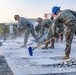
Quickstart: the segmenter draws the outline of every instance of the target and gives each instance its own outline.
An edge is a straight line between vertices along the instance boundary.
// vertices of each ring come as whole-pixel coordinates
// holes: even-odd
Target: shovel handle
[[[55,38],[57,37],[53,37],[51,38],[48,40],[47,40],[40,44],[36,47],[32,50],[34,50],[39,47],[43,45],[44,44],[45,44],[50,41],[54,39]],[[59,34],[57,35],[59,36],[64,33],[64,31]]]

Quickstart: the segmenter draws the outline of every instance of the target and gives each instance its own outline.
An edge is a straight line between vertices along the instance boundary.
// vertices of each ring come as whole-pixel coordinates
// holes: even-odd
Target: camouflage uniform
[[[41,36],[43,36],[45,31],[45,27],[46,28],[50,29],[48,28],[51,27],[52,21],[49,19],[44,19],[42,22],[41,26],[41,30],[40,33],[41,31]]]
[[[64,31],[64,25],[61,23],[60,22],[57,26],[58,28],[57,33],[59,34]],[[60,37],[62,43],[63,39],[63,34],[61,34],[61,35],[57,37],[57,43],[59,38]]]
[[[66,26],[66,30],[65,33],[66,31],[65,37],[66,35],[66,43],[65,54],[69,56],[70,52],[71,46],[72,41],[75,29],[76,21],[76,12],[72,11],[68,9],[66,10],[64,10],[60,12],[57,16],[54,21],[54,34],[55,34],[57,26],[60,22]]]
[[[46,28],[50,29],[49,30],[47,37],[47,40],[53,37],[52,32],[52,20],[48,19],[44,19],[42,22],[41,35],[42,37],[44,35],[45,29]],[[50,41],[52,42],[52,45],[54,45],[54,40]],[[47,42],[46,45],[48,47],[49,42]]]
[[[24,30],[22,29],[26,30],[24,32],[24,45],[25,47],[28,39],[29,34],[31,33],[34,38],[36,39],[37,37],[35,34],[34,29],[34,25],[27,19],[23,17],[20,17],[18,23],[19,23],[18,28],[18,30]]]
[[[40,36],[41,24],[38,24],[35,28],[36,34],[37,32],[37,37],[41,37]]]
[[[36,34],[37,32],[37,37],[41,37],[40,36],[41,24],[43,20],[41,17],[38,17],[36,21],[37,21],[35,28]]]
[[[47,40],[48,40],[53,37],[52,27],[52,23],[51,22],[49,29],[49,31],[47,36]],[[54,49],[54,40],[55,39],[51,40],[52,45],[48,48],[51,48],[53,47]],[[48,42],[45,44],[48,45],[50,43]]]

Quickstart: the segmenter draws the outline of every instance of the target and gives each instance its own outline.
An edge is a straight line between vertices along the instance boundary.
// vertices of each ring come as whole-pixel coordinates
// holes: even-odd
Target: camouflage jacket
[[[66,10],[64,10],[59,13],[55,19],[53,23],[53,26],[54,32],[52,33],[56,32],[56,29],[59,23],[61,23],[65,25],[65,26],[74,25],[76,24],[75,21],[76,23],[76,12],[68,9]]]
[[[27,19],[23,17],[20,17],[19,21],[18,22],[18,30],[27,29],[25,28],[31,27],[29,28],[34,27],[32,23]]]
[[[41,28],[41,36],[44,34],[45,30],[45,28],[51,28],[52,26],[52,21],[49,19],[45,19],[42,21]]]

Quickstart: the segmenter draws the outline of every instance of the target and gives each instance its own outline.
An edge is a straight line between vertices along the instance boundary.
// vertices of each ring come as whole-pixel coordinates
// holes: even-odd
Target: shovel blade
[[[28,49],[30,57],[31,56],[33,56],[33,52],[32,47],[29,47]]]

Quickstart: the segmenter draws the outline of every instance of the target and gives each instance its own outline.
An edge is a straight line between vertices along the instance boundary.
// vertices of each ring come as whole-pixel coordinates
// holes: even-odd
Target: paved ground
[[[4,56],[0,55],[0,75],[14,75],[11,69],[7,63]]]

